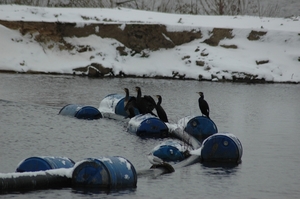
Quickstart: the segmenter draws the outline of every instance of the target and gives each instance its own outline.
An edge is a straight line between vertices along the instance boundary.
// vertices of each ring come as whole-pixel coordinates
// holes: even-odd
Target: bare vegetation
[[[171,13],[186,14],[205,15],[251,15],[258,16],[275,17],[279,13],[280,7],[277,3],[261,3],[262,0],[0,0],[0,4],[14,4],[35,6],[52,7],[92,7],[107,8],[122,7],[143,10],[162,12]]]

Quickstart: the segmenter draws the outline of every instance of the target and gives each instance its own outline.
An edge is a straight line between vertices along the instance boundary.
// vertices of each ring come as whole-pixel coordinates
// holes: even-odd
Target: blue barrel
[[[238,138],[235,135],[227,133],[218,133],[211,136],[204,140],[202,145],[201,152],[201,160],[204,162],[221,162],[236,163],[240,163],[243,151],[242,145]]]
[[[170,136],[169,135],[169,130],[167,126],[163,121],[156,117],[150,114],[146,114],[144,115],[140,114],[130,119],[130,120],[127,127],[128,132],[133,133],[139,136],[144,137],[158,137],[162,138]]]
[[[119,115],[123,115],[121,116],[127,117],[128,115],[124,109],[124,105],[125,95],[123,94],[108,94],[100,103],[99,110],[102,112],[113,113]],[[136,116],[137,114],[138,116],[139,112],[136,108],[135,110]]]
[[[90,120],[94,119],[98,119],[102,118],[102,114],[101,113],[97,108],[90,106],[86,106],[74,104],[69,104],[65,106],[59,111],[59,113],[60,115],[69,116],[75,117],[79,119],[90,119]]]
[[[188,151],[191,150],[191,146],[190,148],[187,144],[182,144],[182,143],[176,140],[167,140],[154,148],[151,152],[151,155],[155,156],[159,158],[164,161],[169,162],[178,162],[184,160]]]
[[[217,133],[218,131],[217,127],[214,122],[210,119],[204,116],[188,116],[184,118],[183,118],[178,121],[179,126],[182,126],[186,132],[193,136],[194,137],[201,142],[208,137],[212,135]]]
[[[65,168],[71,168],[75,165],[74,161],[68,158],[64,157],[63,157],[41,156],[39,157],[31,157],[24,160],[20,162],[16,170],[16,172],[29,172],[42,171],[54,169]]]
[[[72,178],[72,182],[73,186],[78,187],[93,187],[107,189],[123,188],[136,187],[137,183],[137,176],[136,171],[133,165],[126,158],[114,156],[112,157],[90,158],[86,159],[79,163],[77,163],[73,171]]]

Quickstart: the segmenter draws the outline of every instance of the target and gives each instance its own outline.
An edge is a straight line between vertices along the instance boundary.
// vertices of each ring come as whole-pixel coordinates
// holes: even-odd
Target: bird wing
[[[144,95],[144,97],[143,97],[146,101],[148,106],[153,110],[155,107],[156,103],[154,99],[150,96],[148,95]]]

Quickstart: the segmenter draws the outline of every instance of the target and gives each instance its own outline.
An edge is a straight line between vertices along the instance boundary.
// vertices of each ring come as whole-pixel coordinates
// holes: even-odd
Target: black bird
[[[136,107],[136,99],[135,97],[131,97],[129,96],[129,92],[128,88],[124,88],[124,90],[126,94],[124,101],[124,109],[128,115],[129,118],[131,118],[135,116],[135,112],[134,110]]]
[[[203,92],[197,92],[200,96],[198,100],[200,110],[201,110],[202,115],[204,115],[209,118],[210,118],[209,115],[209,111],[210,111],[208,103],[204,100],[204,96]]]
[[[155,101],[154,100],[151,96],[145,95],[142,98],[142,95],[140,87],[135,87],[137,93],[136,102],[136,106],[137,108],[141,114],[145,114],[149,113],[155,116],[157,116],[152,112],[156,105]]]
[[[157,113],[159,118],[163,121],[166,122],[168,122],[167,114],[166,113],[161,105],[162,99],[163,98],[159,95],[156,95],[156,96],[158,100],[158,101],[155,107]]]

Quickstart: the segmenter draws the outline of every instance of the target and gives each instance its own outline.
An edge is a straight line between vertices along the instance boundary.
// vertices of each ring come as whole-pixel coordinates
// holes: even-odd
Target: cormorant
[[[142,95],[140,87],[135,87],[137,93],[136,102],[136,106],[137,108],[141,114],[145,114],[149,113],[155,116],[157,116],[152,112],[156,105],[155,101],[154,100],[151,96],[145,95],[142,98]]]
[[[166,113],[162,107],[161,105],[162,99],[163,98],[159,95],[156,95],[156,96],[158,99],[158,101],[155,107],[157,113],[159,118],[163,121],[166,122],[168,122],[168,119]]]
[[[204,115],[209,118],[210,118],[209,115],[209,111],[210,111],[208,103],[204,100],[204,96],[203,92],[197,92],[200,96],[198,100],[200,110],[201,110],[202,115]]]
[[[124,90],[126,94],[124,101],[124,109],[128,115],[129,118],[131,118],[135,116],[135,112],[134,109],[136,106],[136,98],[134,97],[129,97],[129,92],[128,88],[124,88]]]

